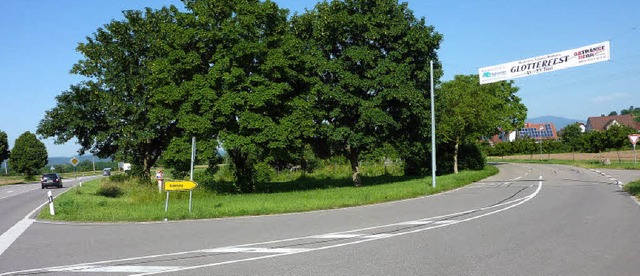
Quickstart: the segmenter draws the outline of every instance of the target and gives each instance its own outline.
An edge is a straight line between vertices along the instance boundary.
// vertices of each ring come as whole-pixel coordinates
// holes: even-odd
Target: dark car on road
[[[63,188],[62,180],[61,176],[59,174],[55,173],[51,173],[49,174],[44,174],[41,178],[41,188],[43,189],[49,186],[55,186],[59,188]]]

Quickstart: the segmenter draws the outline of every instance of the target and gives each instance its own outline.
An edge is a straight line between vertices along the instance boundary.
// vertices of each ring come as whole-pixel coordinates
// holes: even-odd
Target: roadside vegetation
[[[637,181],[628,183],[624,186],[624,190],[628,192],[632,195],[638,197],[636,198],[640,199],[640,180]]]
[[[117,175],[83,183],[83,187],[75,187],[55,200],[56,215],[52,216],[46,211],[40,213],[38,219],[90,222],[149,221],[215,218],[228,217],[277,214],[339,208],[372,204],[417,197],[441,192],[457,188],[485,178],[498,172],[497,168],[490,166],[478,171],[467,170],[460,173],[437,177],[437,185],[435,189],[431,187],[431,177],[405,177],[398,174],[399,168],[387,168],[387,174],[383,173],[385,169],[379,165],[370,167],[370,171],[363,176],[364,184],[358,188],[352,185],[349,165],[329,166],[309,175],[298,172],[285,172],[276,177],[276,181],[258,185],[255,189],[261,192],[245,194],[223,192],[226,177],[224,168],[216,175],[217,179],[205,179],[202,171],[198,171],[196,180],[200,185],[193,192],[193,208],[190,214],[188,210],[189,192],[170,192],[168,213],[164,213],[166,192],[159,193],[156,185],[141,185],[131,178],[121,175]]]

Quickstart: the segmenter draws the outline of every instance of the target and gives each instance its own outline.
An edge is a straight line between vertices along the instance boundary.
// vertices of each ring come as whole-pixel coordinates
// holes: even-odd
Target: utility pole
[[[430,64],[430,76],[431,80],[430,87],[431,91],[430,95],[431,101],[431,133],[432,155],[431,153],[432,161],[432,188],[436,188],[436,162],[435,127],[435,111],[434,92],[433,69],[433,62],[431,59]]]

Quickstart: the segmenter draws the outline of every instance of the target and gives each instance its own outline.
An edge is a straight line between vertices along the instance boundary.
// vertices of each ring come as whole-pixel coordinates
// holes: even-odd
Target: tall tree
[[[313,129],[311,111],[312,99],[306,96],[309,90],[309,81],[304,74],[309,63],[304,62],[305,54],[302,41],[291,35],[287,10],[279,8],[274,2],[254,0],[194,0],[187,2],[187,8],[193,12],[196,24],[200,31],[199,36],[203,46],[202,50],[210,57],[205,61],[209,67],[207,72],[203,77],[206,81],[206,88],[217,97],[210,107],[197,113],[202,115],[192,117],[196,121],[202,119],[207,120],[212,129],[200,129],[196,132],[218,138],[229,155],[235,172],[237,189],[241,192],[253,192],[256,179],[255,165],[268,157],[287,154],[292,151],[301,152],[304,146],[303,137],[309,136]]]
[[[3,131],[0,131],[0,164],[1,164],[10,157],[10,153],[7,134]]]
[[[516,94],[519,88],[513,85],[513,81],[505,81],[481,85],[479,83],[478,75],[456,75],[453,80],[443,83],[437,94],[436,106],[438,110],[437,117],[437,136],[441,141],[454,144],[454,156],[453,169],[454,173],[458,173],[458,153],[459,145],[466,141],[476,141],[484,137],[489,137],[502,131],[508,131],[513,130],[523,124],[526,117],[527,109]]]
[[[584,147],[584,143],[582,130],[579,124],[575,123],[567,126],[562,131],[560,135],[563,143],[567,145],[571,150],[573,154],[573,159],[575,162],[575,151],[576,151]]]
[[[177,126],[178,122],[172,114],[172,107],[179,105],[181,91],[158,81],[159,75],[168,70],[180,71],[181,67],[166,69],[173,64],[158,62],[160,58],[188,59],[193,57],[185,56],[160,42],[172,40],[177,18],[180,13],[174,6],[155,11],[148,8],[144,11],[123,11],[125,19],[121,21],[114,21],[97,30],[85,43],[80,43],[77,49],[85,58],[75,64],[71,72],[89,78],[85,82],[75,85],[57,97],[57,106],[48,111],[38,127],[38,134],[47,137],[56,137],[56,143],[63,143],[73,138],[77,138],[81,147],[79,153],[90,151],[101,157],[115,157],[132,162],[142,178],[148,181],[151,168],[174,136],[180,136],[181,132]],[[173,76],[161,76],[167,78]]]
[[[39,172],[40,169],[47,165],[48,155],[45,145],[37,139],[36,135],[27,131],[17,138],[12,149],[9,162],[10,162],[11,166],[16,172],[23,173],[26,175],[27,179],[30,179]]]
[[[620,150],[625,146],[629,145],[628,135],[636,133],[638,132],[633,128],[629,127],[625,125],[615,124],[605,131],[606,139],[606,147],[612,149],[616,149],[619,163],[621,163]]]
[[[640,122],[640,107],[637,107],[631,106],[627,109],[625,109],[621,110],[620,115],[632,114],[637,122]]]
[[[429,108],[424,96],[429,86],[429,60],[433,61],[439,67],[437,53],[442,37],[423,18],[417,19],[406,3],[398,4],[397,0],[344,0],[318,3],[314,9],[294,19],[294,27],[299,37],[314,44],[315,51],[311,51],[313,68],[310,74],[321,82],[312,88],[316,102],[314,109],[320,111],[315,117],[319,130],[317,137],[335,153],[343,155],[350,161],[354,185],[359,186],[361,182],[359,160],[362,153],[381,146],[384,142],[413,131],[418,132],[424,140],[424,113]],[[435,74],[436,81],[443,73],[438,69]]]

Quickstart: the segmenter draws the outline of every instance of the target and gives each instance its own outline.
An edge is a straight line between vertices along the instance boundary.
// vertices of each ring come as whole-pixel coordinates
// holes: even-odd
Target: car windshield
[[[55,174],[47,174],[43,175],[43,178],[57,178],[57,175]]]

